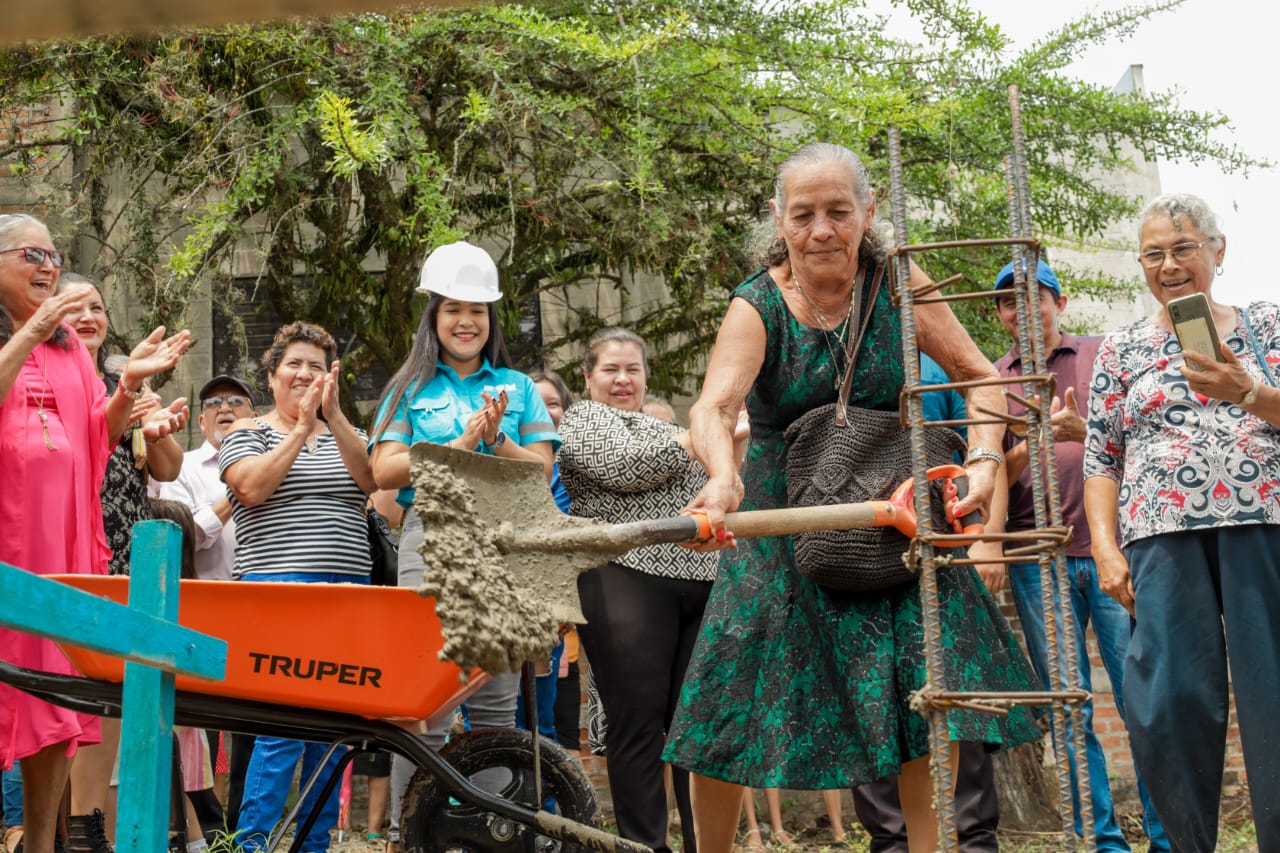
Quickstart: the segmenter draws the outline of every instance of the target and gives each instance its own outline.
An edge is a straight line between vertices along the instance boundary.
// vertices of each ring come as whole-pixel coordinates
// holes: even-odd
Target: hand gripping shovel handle
[[[969,494],[967,472],[959,465],[949,464],[930,468],[926,473],[927,480],[932,481],[940,479],[945,480],[943,491],[945,499],[945,517],[951,524],[955,533],[977,537],[983,533],[984,527],[980,510],[973,510],[960,520],[954,517],[954,506]],[[910,508],[913,523],[915,521],[913,480],[907,480],[900,485],[891,498],[891,502]],[[951,547],[967,547],[972,541],[952,542]]]

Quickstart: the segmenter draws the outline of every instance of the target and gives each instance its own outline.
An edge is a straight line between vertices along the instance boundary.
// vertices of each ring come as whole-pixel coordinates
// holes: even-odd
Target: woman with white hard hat
[[[542,463],[550,480],[560,440],[537,387],[529,377],[513,369],[499,326],[495,304],[501,297],[496,266],[486,251],[463,241],[434,249],[423,266],[419,291],[431,294],[407,359],[387,385],[370,434],[373,475],[380,489],[398,489],[397,503],[409,510],[415,494],[411,485],[409,449],[413,443],[426,441],[511,459],[533,460]],[[467,701],[472,727],[513,727],[518,687],[518,673],[497,674]],[[399,549],[399,586],[418,588],[425,566],[419,552],[424,530],[416,513],[406,513]],[[402,799],[414,768],[406,759],[393,757],[390,850],[398,850]],[[448,724],[428,731],[425,738],[434,749],[443,745]]]

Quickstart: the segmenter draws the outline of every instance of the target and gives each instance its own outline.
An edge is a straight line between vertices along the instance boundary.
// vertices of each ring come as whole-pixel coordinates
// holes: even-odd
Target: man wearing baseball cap
[[[1052,400],[1051,417],[1063,522],[1075,530],[1066,550],[1066,570],[1070,579],[1072,609],[1078,626],[1075,651],[1083,689],[1091,690],[1091,670],[1084,633],[1091,622],[1111,684],[1116,707],[1123,717],[1123,667],[1130,631],[1128,612],[1100,590],[1083,503],[1083,458],[1086,423],[1079,409],[1087,404],[1093,364],[1102,337],[1078,336],[1060,329],[1059,319],[1068,302],[1053,268],[1039,259],[1036,268],[1036,297],[1029,307],[1043,332],[1048,371],[1056,377],[1062,396]],[[1051,687],[1038,562],[1009,563],[1007,575],[1034,669],[1046,690]],[[1097,846],[1098,851],[1126,851],[1130,849],[1116,821],[1108,777],[1106,756],[1093,728],[1093,704],[1089,701],[1082,710]],[[1036,524],[1026,440],[1012,431],[1007,432],[1004,444],[1009,480],[1007,531],[1034,530]],[[1015,276],[1015,264],[1010,262],[996,276],[996,310],[1001,323],[1014,344],[994,365],[1003,377],[1022,376],[1024,367],[1017,341],[1018,327],[1014,282],[1030,271]],[[1153,853],[1169,850],[1169,845],[1140,777],[1137,785],[1144,809],[1144,825]],[[987,564],[977,567],[993,593],[1004,587],[1006,580],[1003,564]],[[1010,415],[1021,415],[1026,410],[1015,401],[1009,400]],[[1000,543],[979,543],[974,550],[990,549],[998,555]],[[1076,832],[1081,831],[1078,797],[1073,791],[1076,808]],[[994,526],[1003,520],[992,517]]]
[[[159,497],[177,501],[191,508],[196,524],[197,535],[195,564],[197,576],[203,579],[229,580],[231,576],[236,544],[230,506],[224,485],[219,476],[217,455],[223,438],[235,420],[256,415],[252,389],[241,379],[228,375],[219,375],[207,382],[199,392],[199,426],[206,440],[199,448],[186,452],[178,478],[174,482],[161,484]]]

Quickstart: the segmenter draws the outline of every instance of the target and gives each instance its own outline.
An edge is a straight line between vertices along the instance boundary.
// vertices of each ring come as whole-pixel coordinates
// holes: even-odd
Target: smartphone
[[[1219,342],[1214,321],[1208,301],[1203,293],[1197,293],[1174,299],[1166,305],[1177,337],[1183,351],[1194,350],[1212,358],[1219,362],[1223,361],[1219,346]]]

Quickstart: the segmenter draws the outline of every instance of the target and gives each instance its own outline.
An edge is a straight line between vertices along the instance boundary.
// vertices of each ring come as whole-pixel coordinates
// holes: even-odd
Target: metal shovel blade
[[[413,462],[427,461],[445,467],[468,488],[473,497],[471,534],[478,530],[493,539],[514,581],[551,610],[561,622],[584,623],[577,593],[577,576],[632,548],[633,544],[616,542],[612,534],[615,526],[601,521],[564,515],[556,506],[541,463],[502,459],[430,443],[417,443],[410,449]],[[432,479],[415,477],[413,486],[417,492],[437,493],[440,484]],[[427,526],[424,532],[427,538],[439,533]]]

